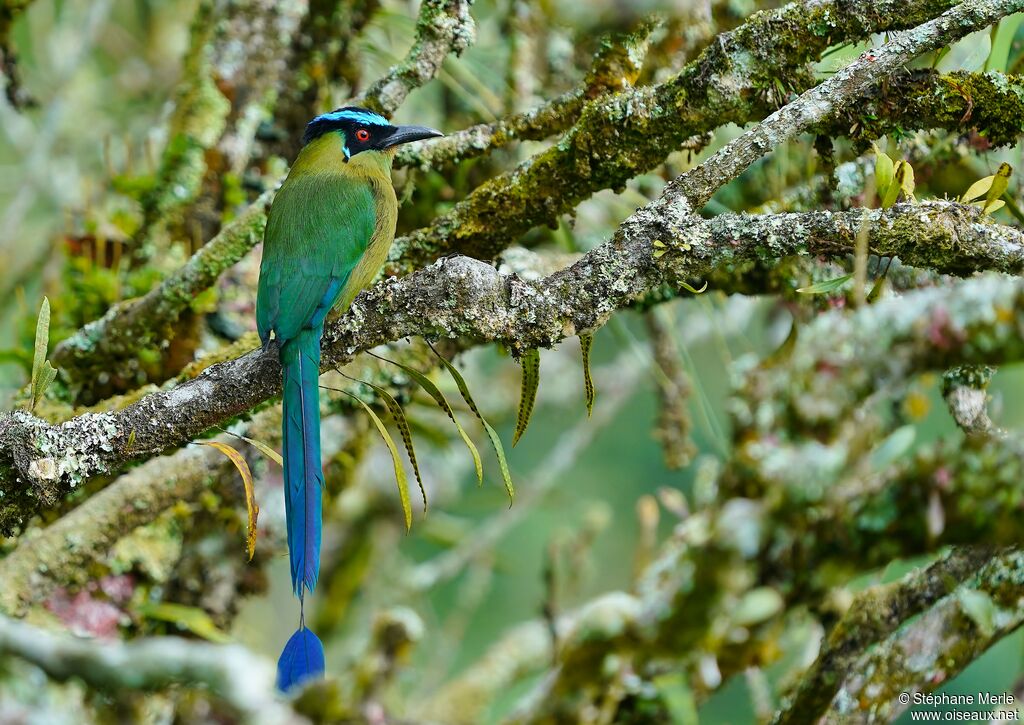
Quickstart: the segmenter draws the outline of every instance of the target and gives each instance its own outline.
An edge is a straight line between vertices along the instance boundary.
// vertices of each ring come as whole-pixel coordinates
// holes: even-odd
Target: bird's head
[[[363,108],[350,106],[317,116],[307,124],[303,140],[304,145],[308,147],[319,139],[326,139],[333,142],[340,142],[340,148],[345,163],[363,154],[373,157],[383,155],[389,161],[398,145],[418,140],[443,136],[441,132],[428,127],[405,125],[393,125],[381,115]]]

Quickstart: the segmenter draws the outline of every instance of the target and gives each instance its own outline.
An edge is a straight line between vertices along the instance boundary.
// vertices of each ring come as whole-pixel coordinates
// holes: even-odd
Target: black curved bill
[[[438,130],[426,127],[409,125],[411,126],[397,126],[396,131],[389,136],[383,143],[383,148],[388,148],[414,141],[444,136],[444,134]]]

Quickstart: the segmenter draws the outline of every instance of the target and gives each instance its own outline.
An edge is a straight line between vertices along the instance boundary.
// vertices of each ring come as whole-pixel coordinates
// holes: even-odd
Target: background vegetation
[[[577,3],[561,0],[226,2],[4,0],[0,8],[0,167],[0,409],[0,545],[0,721],[638,722],[886,722],[906,716],[899,692],[1013,692],[1024,698],[1024,556],[1014,546],[1024,530],[1021,334],[1024,199],[1017,181],[1024,125],[1024,15],[1017,0],[806,1],[670,0]],[[344,394],[327,392],[325,574],[314,601],[315,630],[326,640],[329,677],[287,704],[272,693],[272,661],[295,626],[285,555],[280,469],[264,448],[280,448],[277,363],[255,354],[254,296],[264,212],[310,117],[351,99],[455,135],[402,152],[394,176],[403,203],[391,275],[442,263],[372,291],[327,337],[323,386],[358,394],[388,426],[413,494],[413,529],[406,533],[391,454],[365,410]],[[460,370],[479,409],[498,433],[516,491],[511,505],[484,427],[419,333]],[[362,352],[368,349],[426,374],[443,392],[482,458],[483,486],[459,432],[409,372]],[[395,397],[408,420],[429,509],[416,508],[416,479],[385,397],[371,382]],[[533,417],[522,431],[530,359],[541,348]],[[251,562],[244,470],[260,510]],[[825,82],[832,107],[802,95]],[[47,386],[41,354],[58,370]],[[588,416],[587,374],[597,392]]]

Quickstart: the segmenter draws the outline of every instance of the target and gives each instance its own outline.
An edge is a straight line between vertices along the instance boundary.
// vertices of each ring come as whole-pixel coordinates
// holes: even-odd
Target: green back
[[[293,170],[274,200],[266,229],[257,300],[257,320],[260,337],[265,343],[272,329],[281,344],[295,337],[301,328],[319,326],[339,296],[353,270],[364,254],[374,232],[377,217],[372,187],[366,178],[338,173],[321,172],[295,174]]]

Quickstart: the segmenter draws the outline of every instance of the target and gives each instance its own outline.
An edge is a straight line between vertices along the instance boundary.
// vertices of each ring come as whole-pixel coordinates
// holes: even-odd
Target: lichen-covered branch
[[[128,644],[117,642],[97,642],[53,634],[37,627],[0,616],[0,655],[22,659],[40,668],[50,677],[61,681],[77,678],[99,691],[114,692],[121,690],[159,690],[178,684],[203,684],[247,722],[269,724],[296,723],[303,722],[274,696],[274,665],[238,645],[216,645],[170,637],[152,638]]]
[[[459,54],[471,45],[475,37],[475,24],[470,13],[471,0],[422,0],[416,27],[416,37],[412,48],[404,59],[389,70],[387,74],[354,99],[353,103],[365,106],[389,116],[400,106],[410,92],[423,85],[434,77],[449,53]]]
[[[866,52],[819,85],[805,92],[795,101],[786,105],[719,151],[710,159],[670,184],[663,195],[659,206],[663,209],[675,201],[685,198],[691,208],[700,208],[722,184],[720,177],[735,178],[753,162],[785,140],[805,131],[847,109],[881,79],[891,76],[905,64],[922,53],[940,48],[972,32],[979,30],[1024,7],[1022,0],[1007,0],[1003,2],[968,1],[913,29],[895,34],[883,45]]]
[[[603,38],[590,70],[581,84],[536,108],[504,118],[489,124],[479,124],[447,135],[441,139],[411,143],[399,149],[394,162],[396,166],[438,167],[482,155],[517,140],[540,140],[563,131],[574,123],[588,100],[604,94],[628,90],[639,75],[650,35],[657,25],[651,21],[647,21],[634,31],[624,34],[612,34]]]
[[[987,366],[960,366],[944,372],[942,392],[952,417],[965,433],[972,436],[981,435],[1007,435],[995,425],[988,414],[988,385],[995,373],[995,368]]]
[[[443,254],[456,252],[484,259],[493,258],[503,247],[533,226],[552,223],[600,189],[622,189],[629,179],[660,164],[687,139],[730,122],[742,124],[764,117],[774,106],[766,99],[774,79],[783,79],[802,91],[816,82],[803,66],[833,44],[858,40],[874,33],[910,27],[934,17],[954,4],[945,0],[877,3],[854,0],[791,3],[777,10],[760,13],[738,29],[722,35],[674,78],[662,84],[595,99],[584,108],[579,120],[556,145],[506,173],[485,182],[447,214],[426,227],[396,241],[391,257],[391,272],[407,272]]]
[[[409,336],[464,337],[478,341],[499,341],[518,349],[551,345],[567,336],[602,325],[612,313],[667,278],[699,276],[720,264],[765,254],[765,239],[775,240],[768,254],[779,256],[803,252],[848,254],[849,247],[840,242],[816,247],[814,232],[841,237],[859,226],[860,212],[840,214],[811,213],[802,235],[794,217],[787,217],[782,228],[776,222],[743,217],[696,222],[676,251],[654,260],[649,245],[661,228],[661,218],[653,218],[654,228],[633,225],[568,268],[536,282],[525,281],[468,258],[444,260],[401,280],[390,279],[361,296],[348,314],[325,333],[324,370],[349,360],[359,351]],[[54,427],[21,412],[0,415],[0,443],[13,470],[0,483],[5,495],[0,521],[9,528],[36,508],[27,502],[53,502],[79,480],[113,469],[134,458],[151,456],[195,437],[213,425],[240,414],[279,392],[277,354],[258,351],[211,367],[195,379],[168,390],[155,393],[117,413],[88,414]],[[944,262],[955,270],[969,267],[955,257],[961,253],[979,268],[987,249],[992,267],[1009,270],[1019,254],[1017,236],[965,207],[946,203],[901,206],[886,212],[866,212],[874,222],[880,246],[887,238],[897,245],[904,236],[887,232],[904,224],[927,226],[932,213],[940,212],[936,241],[956,233],[960,241]],[[977,315],[993,306],[1017,309],[1019,287],[1008,279],[969,284],[964,293],[979,295],[989,306],[964,310],[964,295],[946,305],[937,292],[922,292],[917,314],[926,319],[938,306],[963,317],[962,324],[987,326]],[[947,351],[949,362],[996,362],[1016,355],[1010,328],[995,324],[993,331],[1006,341],[1006,349]],[[899,247],[911,263],[915,249],[934,260],[932,245]],[[739,236],[733,224],[751,222],[756,232]],[[890,329],[895,339],[913,332],[902,328]],[[874,341],[876,334],[870,325],[863,333]],[[782,229],[794,232],[795,239],[787,241]]]
[[[864,102],[822,125],[821,132],[838,136],[848,136],[864,146],[895,131],[904,132],[910,129],[943,129],[963,133],[975,128],[994,146],[1013,145],[1024,131],[1024,81],[1018,76],[1009,76],[995,71],[981,72],[959,71],[943,74],[928,70],[915,70],[894,75],[890,83],[876,86],[864,95]]]
[[[856,671],[857,660],[872,646],[888,637],[908,620],[933,606],[939,599],[946,596],[990,559],[994,552],[986,547],[966,547],[954,550],[925,569],[913,571],[901,580],[888,585],[874,586],[858,594],[844,616],[832,629],[814,665],[801,679],[798,688],[773,721],[778,725],[797,724],[815,721],[823,714],[848,673]]]
[[[116,541],[139,526],[149,523],[177,501],[193,500],[212,482],[232,473],[231,463],[213,448],[194,446],[167,457],[156,458],[133,470],[43,530],[34,530],[21,540],[17,548],[0,561],[0,568],[5,584],[0,595],[0,611],[10,614],[23,614],[27,606],[46,599],[56,586],[70,584],[86,570],[86,564],[107,554]],[[239,556],[243,549],[239,541]]]
[[[991,559],[975,574],[914,621],[868,651],[848,670],[836,673],[842,677],[836,695],[824,717],[824,721],[859,722],[891,721],[908,707],[899,701],[901,693],[931,692],[956,675],[988,648],[1024,624],[1024,609],[1020,595],[1024,580],[1024,552],[1014,548]]]

